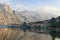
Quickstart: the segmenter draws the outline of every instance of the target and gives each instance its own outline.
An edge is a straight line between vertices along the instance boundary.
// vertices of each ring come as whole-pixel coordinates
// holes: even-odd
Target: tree
[[[60,25],[60,16],[56,19],[58,20],[57,23],[57,29],[58,29],[57,33],[57,37],[60,38],[60,29],[59,31]]]
[[[50,28],[53,28],[49,30],[51,31],[50,32],[49,34],[52,36],[52,40],[55,40],[56,34],[56,30],[54,30],[55,27],[56,29],[56,20],[57,19],[53,18],[49,21],[50,25]]]
[[[26,32],[27,29],[27,25],[25,21],[23,24],[23,32]]]
[[[58,18],[60,21],[60,16]]]
[[[48,22],[50,22],[50,26],[53,28],[56,28],[56,20],[57,19],[53,18]]]
[[[60,27],[60,17],[59,15],[57,25],[59,29]]]

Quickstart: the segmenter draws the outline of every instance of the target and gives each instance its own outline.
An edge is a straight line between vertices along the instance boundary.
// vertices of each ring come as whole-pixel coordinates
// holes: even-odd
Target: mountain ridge
[[[16,11],[11,9],[9,5],[5,4],[0,4],[0,24],[19,24],[25,22],[32,22],[44,20],[49,19],[53,17],[55,17],[55,15],[51,14],[38,12],[36,11],[30,11],[26,10],[22,11]]]

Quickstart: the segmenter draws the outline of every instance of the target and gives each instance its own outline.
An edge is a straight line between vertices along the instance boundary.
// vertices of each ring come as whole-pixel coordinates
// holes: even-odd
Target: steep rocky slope
[[[0,24],[7,24],[16,23],[20,23],[20,20],[19,22],[15,19],[17,19],[16,16],[17,15],[14,15],[12,10],[10,9],[9,5],[5,4],[0,4]]]
[[[7,24],[13,22],[13,13],[9,6],[9,5],[4,4],[0,4],[0,24]]]

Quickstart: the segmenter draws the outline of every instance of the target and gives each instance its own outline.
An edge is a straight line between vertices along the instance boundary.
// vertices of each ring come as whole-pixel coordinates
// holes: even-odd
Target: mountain
[[[23,10],[25,11],[21,11],[17,13],[17,14],[23,18],[25,22],[32,22],[45,20],[50,19],[53,17],[57,17],[57,16],[52,14],[40,12],[35,11],[31,11]]]
[[[53,17],[55,17],[55,15],[51,14],[49,14],[45,13],[47,14],[35,11],[30,11],[26,10],[22,11],[18,11],[12,10],[9,6],[9,5],[1,3],[0,6],[0,24],[14,24],[12,23],[17,24],[19,24],[25,21],[26,22],[32,22],[44,20],[49,19]]]

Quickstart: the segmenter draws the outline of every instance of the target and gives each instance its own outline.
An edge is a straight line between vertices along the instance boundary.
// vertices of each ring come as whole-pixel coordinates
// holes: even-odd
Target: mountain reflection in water
[[[43,34],[32,32],[26,31],[26,34],[24,36],[24,32],[22,30],[18,29],[12,29],[4,28],[0,28],[0,40],[52,40],[52,37],[48,34]],[[59,40],[57,37],[56,40]]]

